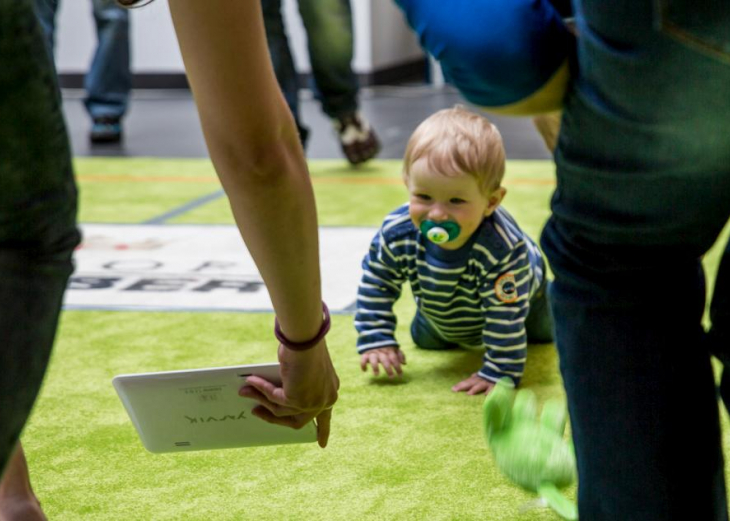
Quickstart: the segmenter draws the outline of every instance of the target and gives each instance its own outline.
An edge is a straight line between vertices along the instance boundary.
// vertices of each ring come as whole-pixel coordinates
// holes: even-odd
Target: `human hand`
[[[360,363],[362,371],[366,372],[368,365],[372,367],[373,375],[380,376],[379,365],[382,365],[389,378],[397,376],[402,376],[403,372],[401,365],[406,365],[406,360],[404,352],[396,347],[384,347],[382,348],[374,349],[367,351],[361,355],[361,361]]]
[[[299,429],[315,418],[317,429],[317,440],[321,448],[326,447],[329,436],[332,408],[338,397],[339,381],[325,343],[323,339],[316,347],[303,351],[294,351],[279,345],[278,354],[282,383],[279,387],[260,377],[254,376],[247,377],[247,384],[239,390],[239,395],[256,400],[260,404],[252,410],[254,415],[268,422]]]
[[[460,382],[452,387],[452,391],[457,392],[461,392],[465,391],[467,395],[488,394],[496,384],[481,377],[476,372],[468,378]]]

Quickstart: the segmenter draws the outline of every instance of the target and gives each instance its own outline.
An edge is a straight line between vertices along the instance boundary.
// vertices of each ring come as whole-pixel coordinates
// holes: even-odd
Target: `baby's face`
[[[498,197],[493,194],[486,195],[482,193],[474,177],[466,174],[450,177],[429,170],[426,161],[420,160],[412,165],[407,185],[410,196],[409,214],[414,225],[419,229],[422,222],[429,220],[437,222],[454,221],[460,226],[461,232],[455,240],[438,245],[445,249],[454,250],[465,244],[478,227],[483,219],[494,211],[501,201],[503,189],[496,189]]]

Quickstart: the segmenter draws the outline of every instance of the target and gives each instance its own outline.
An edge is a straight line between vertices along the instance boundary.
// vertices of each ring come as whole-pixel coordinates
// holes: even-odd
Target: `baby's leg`
[[[548,300],[548,296],[550,283],[546,278],[540,289],[532,298],[528,315],[525,321],[525,326],[528,343],[549,343],[553,342],[553,319]]]
[[[411,325],[411,336],[416,346],[423,349],[436,350],[443,350],[454,349],[459,346],[454,343],[448,342],[441,338],[436,331],[421,313],[417,311]]]

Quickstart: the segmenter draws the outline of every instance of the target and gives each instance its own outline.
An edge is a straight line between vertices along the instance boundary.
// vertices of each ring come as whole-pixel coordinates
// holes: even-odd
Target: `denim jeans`
[[[29,414],[41,384],[51,350],[64,291],[72,268],[71,255],[79,240],[76,222],[76,189],[72,171],[70,150],[61,109],[61,102],[53,66],[45,46],[41,30],[33,10],[32,0],[0,0],[0,104],[0,329],[2,336],[0,343],[0,474],[5,466]]]
[[[129,20],[129,14],[127,10],[117,5],[115,0],[93,0],[93,14],[96,26],[98,44],[91,65],[85,77],[84,85],[86,92],[85,107],[92,118],[106,117],[119,118],[123,117],[127,109],[131,86]],[[59,0],[34,0],[37,14],[44,31],[48,49],[52,52],[54,47],[55,17],[58,7]]]
[[[299,11],[307,34],[309,56],[312,68],[316,98],[321,102],[324,113],[331,118],[336,118],[350,114],[357,110],[358,81],[351,67],[353,55],[353,34],[351,8],[349,0],[298,0]],[[299,128],[303,128],[300,121],[298,99],[298,87],[297,76],[284,25],[281,8],[281,0],[262,0],[264,19],[269,48],[277,80]]]
[[[553,213],[543,233],[542,244],[555,275],[551,296],[560,363],[567,394],[578,465],[580,518],[591,520],[727,520],[727,510],[716,391],[710,361],[711,344],[700,323],[705,305],[705,282],[700,259],[715,240],[730,214],[730,6],[727,2],[693,2],[689,0],[578,0],[575,4],[579,36],[572,84],[567,95],[557,152],[557,187],[552,202]],[[725,258],[720,275],[725,285],[716,289],[714,312],[726,315],[729,262]]]
[[[527,339],[528,343],[548,343],[553,341],[553,320],[548,301],[548,295],[551,291],[551,282],[545,280],[530,302],[530,309],[525,324]],[[423,315],[417,311],[411,324],[411,336],[416,346],[423,349],[442,350],[459,348],[458,344],[445,341]]]

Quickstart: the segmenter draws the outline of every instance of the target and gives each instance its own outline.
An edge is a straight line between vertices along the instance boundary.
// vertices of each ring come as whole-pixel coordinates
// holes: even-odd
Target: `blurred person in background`
[[[129,12],[112,0],[91,0],[98,41],[89,70],[84,79],[85,94],[84,105],[92,121],[89,137],[91,144],[119,143],[123,137],[122,120],[128,108],[132,79],[130,67],[130,25]],[[55,20],[59,5],[59,0],[34,0],[36,9],[45,37],[49,53],[53,56],[55,40]]]
[[[350,0],[298,0],[297,4],[306,33],[309,55],[314,83],[314,93],[324,113],[331,119],[344,155],[353,166],[362,163],[376,156],[380,149],[380,143],[370,124],[359,110],[358,100],[359,84],[351,66],[353,55],[353,32]],[[281,0],[261,0],[269,48],[277,80],[296,122],[302,144],[305,148],[310,130],[301,122],[298,93],[298,80],[284,24]]]

